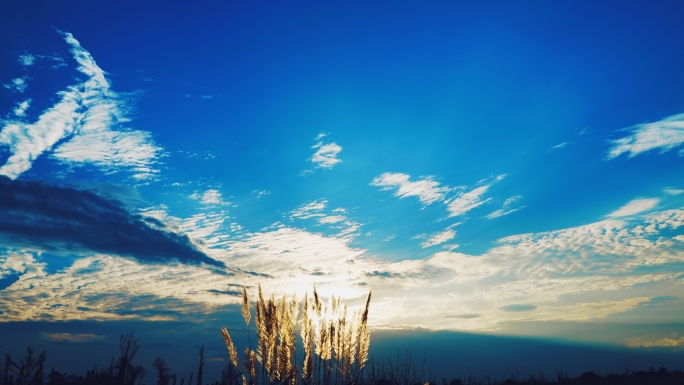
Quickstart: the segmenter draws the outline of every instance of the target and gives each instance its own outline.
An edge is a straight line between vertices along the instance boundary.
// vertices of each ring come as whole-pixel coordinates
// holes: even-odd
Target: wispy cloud
[[[79,42],[70,33],[63,33],[65,40],[71,47],[71,52],[79,65],[78,70],[89,77],[85,82],[72,86],[58,93],[60,100],[54,105],[44,111],[34,123],[28,123],[21,121],[10,121],[5,124],[0,132],[0,145],[8,145],[12,154],[0,170],[0,174],[15,178],[30,168],[37,157],[50,150],[61,140],[68,139],[52,152],[51,156],[59,161],[73,165],[90,163],[103,168],[108,172],[115,172],[121,168],[131,169],[134,173],[133,177],[140,180],[152,178],[158,171],[153,168],[163,151],[154,142],[150,133],[122,128],[119,126],[128,120],[125,116],[127,101],[120,95],[110,90],[104,71],[98,67],[90,54],[80,46]]]
[[[523,206],[512,208],[512,206],[522,198],[521,194],[516,196],[513,196],[506,199],[503,204],[501,209],[494,211],[486,216],[487,219],[492,219],[503,216],[507,215],[520,210],[527,206]]]
[[[373,179],[370,185],[379,187],[383,190],[395,190],[393,195],[402,198],[416,196],[423,205],[428,205],[438,201],[443,201],[447,193],[453,189],[446,186],[442,186],[430,176],[424,177],[416,181],[410,181],[410,176],[407,174],[386,172]]]
[[[651,340],[643,338],[634,338],[628,341],[627,346],[635,348],[641,348],[664,347],[684,347],[684,336],[677,338],[679,337],[673,336],[675,337],[667,337],[655,340]]]
[[[627,129],[631,134],[622,138],[610,141],[612,146],[607,155],[607,159],[613,159],[624,153],[628,153],[630,158],[645,152],[652,150],[659,149],[661,153],[669,151],[684,144],[684,114],[679,114],[668,117],[656,122],[651,123],[639,124]]]
[[[71,87],[66,91],[60,92],[61,100],[56,104],[42,113],[36,122],[29,124],[21,122],[10,122],[5,125],[0,132],[0,145],[7,145],[12,153],[0,170],[0,175],[4,175],[14,179],[29,169],[37,157],[53,146],[61,139],[69,135],[73,132],[76,120],[79,116],[80,102],[80,93],[75,87]]]
[[[358,222],[349,218],[347,212],[344,208],[338,208],[330,210],[327,207],[328,201],[324,199],[319,199],[300,206],[291,212],[289,217],[290,221],[301,220],[314,219],[317,226],[324,225],[338,232],[333,237],[351,239],[359,235],[359,232],[362,225]]]
[[[447,228],[443,231],[433,235],[420,244],[422,248],[426,248],[440,244],[451,240],[456,237],[456,231],[452,229],[453,225]]]
[[[16,116],[20,117],[24,117],[29,107],[32,100],[33,99],[28,99],[23,101],[17,104],[17,106],[13,111]]]
[[[315,167],[329,169],[341,161],[337,156],[342,150],[342,147],[333,142],[325,144],[323,142],[319,142],[315,145],[311,147],[318,150],[312,155],[311,161]]]
[[[684,193],[684,190],[680,189],[672,188],[667,188],[663,189],[663,191],[665,194],[672,195],[678,195]]]
[[[549,151],[551,151],[561,149],[566,147],[571,144],[573,143],[571,142],[564,142],[550,148]]]
[[[14,78],[16,79],[12,79],[10,83],[7,83],[3,85],[5,88],[17,91],[18,92],[22,93],[27,89],[28,85],[25,78]]]
[[[28,67],[34,65],[34,64],[36,60],[35,56],[27,52],[25,52],[25,53],[19,56],[18,59],[19,63],[23,66]]]
[[[483,196],[488,190],[494,182],[477,187],[469,191],[461,193],[454,198],[447,202],[447,208],[450,213],[449,217],[460,216],[490,201],[492,198],[483,198]],[[503,179],[506,175],[500,175],[495,178],[495,182]]]
[[[302,219],[319,218],[325,216],[322,211],[325,209],[328,202],[327,200],[322,199],[320,200],[316,200],[303,205],[297,208],[291,212],[290,219]]]
[[[450,213],[449,217],[458,216],[463,215],[469,211],[478,207],[490,201],[491,198],[484,199],[483,196],[493,184],[504,179],[506,175],[502,174],[493,178],[493,181],[473,189],[469,191],[460,193],[457,197],[447,202],[447,208]]]
[[[270,193],[269,191],[265,190],[253,190],[252,194],[256,194],[257,198],[258,199],[262,197],[262,196],[269,195]]]
[[[214,206],[226,205],[230,205],[232,203],[223,200],[221,193],[217,190],[213,189],[209,189],[202,194],[196,192],[192,194],[189,198],[200,201],[202,204]]]
[[[73,164],[91,163],[112,171],[122,167],[133,169],[135,179],[150,179],[158,172],[153,167],[163,150],[155,144],[149,132],[122,129],[114,130],[122,123],[127,122],[125,102],[120,95],[110,90],[104,71],[99,68],[92,57],[70,33],[64,33],[66,42],[71,45],[71,51],[79,65],[78,70],[90,77],[82,86],[83,90],[81,94],[84,110],[79,117],[79,123],[73,138],[56,149],[53,155],[56,159]]]
[[[53,341],[58,341],[76,343],[80,343],[98,341],[105,341],[105,335],[85,334],[61,333],[42,333],[42,337]]]
[[[607,217],[612,218],[617,218],[629,216],[638,214],[647,211],[652,210],[661,200],[657,198],[645,198],[643,199],[636,199],[629,202],[615,211],[607,215]]]

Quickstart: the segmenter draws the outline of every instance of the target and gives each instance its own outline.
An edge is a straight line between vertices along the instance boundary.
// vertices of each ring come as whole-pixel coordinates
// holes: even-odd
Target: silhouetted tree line
[[[35,356],[35,351],[29,347],[25,356],[17,362],[13,361],[10,354],[6,354],[0,369],[0,385],[141,385],[148,371],[141,365],[134,365],[132,361],[140,348],[139,339],[133,339],[133,331],[120,337],[120,356],[118,360],[113,357],[108,365],[100,370],[96,365],[83,376],[58,372],[53,369],[45,375],[44,366],[46,355],[45,351]],[[664,367],[657,369],[652,367],[645,371],[631,371],[627,369],[623,374],[606,373],[602,375],[592,371],[576,376],[572,376],[559,370],[554,378],[548,377],[541,373],[537,376],[531,374],[526,378],[521,379],[519,373],[512,374],[510,378],[502,380],[493,379],[488,376],[481,378],[470,376],[449,381],[443,377],[440,385],[544,385],[548,384],[569,385],[640,385],[644,384],[661,385],[684,385],[684,374],[681,370],[669,371]],[[429,373],[424,373],[425,361],[419,371],[411,356],[407,353],[404,357],[397,357],[396,361],[371,359],[369,375],[361,385],[437,385],[438,381]],[[243,374],[234,366],[228,363],[222,373],[220,381],[209,384],[203,383],[204,351],[203,345],[199,351],[199,363],[195,382],[193,382],[194,372],[190,373],[187,383],[184,378],[178,379],[176,374],[172,374],[168,365],[158,356],[152,364],[156,379],[147,384],[165,385],[243,385]],[[358,385],[352,382],[346,385]]]
[[[0,385],[141,385],[147,373],[147,369],[140,365],[133,365],[133,360],[140,347],[139,343],[140,339],[133,339],[133,332],[120,336],[120,356],[118,360],[113,357],[108,365],[101,369],[96,366],[83,376],[59,372],[53,369],[46,375],[44,371],[44,364],[47,354],[43,351],[37,358],[33,349],[29,347],[26,356],[18,362],[13,361],[10,354],[6,354],[0,372]],[[156,373],[156,381],[148,384],[164,385],[240,385],[237,379],[238,373],[234,373],[233,367],[224,369],[220,381],[216,381],[212,384],[205,384],[203,380],[204,352],[203,345],[199,352],[200,359],[195,383],[193,383],[194,372],[190,373],[187,384],[184,377],[177,381],[177,374],[171,374],[169,366],[159,357],[151,364]]]

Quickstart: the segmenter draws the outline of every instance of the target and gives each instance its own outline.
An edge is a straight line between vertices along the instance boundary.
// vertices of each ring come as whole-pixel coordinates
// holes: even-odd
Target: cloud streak
[[[607,215],[607,217],[612,218],[616,218],[625,217],[638,214],[647,211],[652,210],[661,201],[657,198],[647,198],[643,199],[636,199],[629,202],[617,210]]]
[[[154,143],[150,133],[122,128],[121,124],[129,120],[125,116],[126,102],[120,95],[110,90],[104,71],[98,67],[92,57],[70,33],[63,33],[66,42],[71,46],[71,53],[79,65],[78,70],[88,77],[85,82],[72,86],[58,93],[60,100],[41,114],[36,122],[30,123],[20,120],[7,122],[0,132],[0,145],[8,146],[12,154],[7,161],[0,169],[0,173],[13,179],[29,169],[38,156],[51,150],[51,157],[61,162],[73,165],[93,164],[104,169],[108,172],[115,172],[122,168],[131,169],[134,173],[133,178],[141,180],[153,178],[158,171],[153,168],[163,150]],[[62,141],[57,148],[52,148]]]
[[[416,196],[423,205],[427,205],[444,200],[446,194],[453,189],[441,185],[430,176],[424,177],[416,181],[410,181],[410,176],[407,174],[386,172],[373,179],[370,185],[380,187],[381,190],[394,190],[394,196],[401,198]]]
[[[684,114],[679,114],[668,117],[656,122],[643,124],[639,124],[625,130],[630,132],[630,135],[622,138],[610,141],[612,146],[607,155],[607,159],[613,159],[624,153],[628,153],[629,158],[649,151],[658,149],[662,153],[667,152],[684,144]]]

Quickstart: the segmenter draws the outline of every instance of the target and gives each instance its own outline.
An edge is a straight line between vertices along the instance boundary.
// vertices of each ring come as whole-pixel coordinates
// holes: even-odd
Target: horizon
[[[393,335],[380,346],[394,346],[393,337],[418,350],[438,332],[469,345],[458,349],[476,351],[486,338],[515,338],[514,346],[563,346],[564,356],[543,357],[545,369],[558,362],[588,362],[571,345],[622,352],[674,362],[684,354],[684,126],[683,26],[676,17],[684,11],[683,2],[577,3],[436,2],[431,4],[378,2],[267,4],[242,2],[93,4],[77,1],[69,4],[4,2],[0,7],[0,325],[17,334],[6,338],[13,357],[21,339],[61,351],[94,351],[98,342],[110,347],[131,321],[158,343],[154,326],[165,325],[190,350],[192,330],[225,326],[238,328],[242,286],[253,299],[259,283],[267,294],[303,296],[315,287],[323,297],[340,296],[354,311],[373,290],[368,324],[376,335]],[[504,363],[511,360],[491,351],[489,358]],[[201,343],[222,345],[217,328],[215,340]],[[606,357],[605,366],[619,365]]]

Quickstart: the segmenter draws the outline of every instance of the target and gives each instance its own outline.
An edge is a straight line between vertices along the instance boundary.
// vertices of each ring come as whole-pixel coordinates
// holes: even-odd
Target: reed
[[[367,323],[371,296],[369,291],[363,310],[349,316],[347,306],[341,302],[341,297],[332,296],[325,305],[314,287],[311,300],[307,292],[303,298],[301,323],[299,319],[300,304],[295,295],[289,299],[284,294],[279,301],[272,294],[267,301],[259,284],[257,298],[255,302],[255,315],[254,320],[257,345],[256,351],[252,349],[251,334],[249,338],[249,346],[245,348],[242,381],[244,385],[345,385],[363,382],[363,370],[368,359],[368,351],[370,344],[370,334]],[[227,328],[222,328],[221,332],[228,351],[229,365],[239,370],[238,355]],[[251,330],[251,318],[250,303],[246,288],[243,288],[243,300],[242,313],[249,335]],[[298,323],[303,350],[301,358],[297,360],[297,336],[296,330]]]

